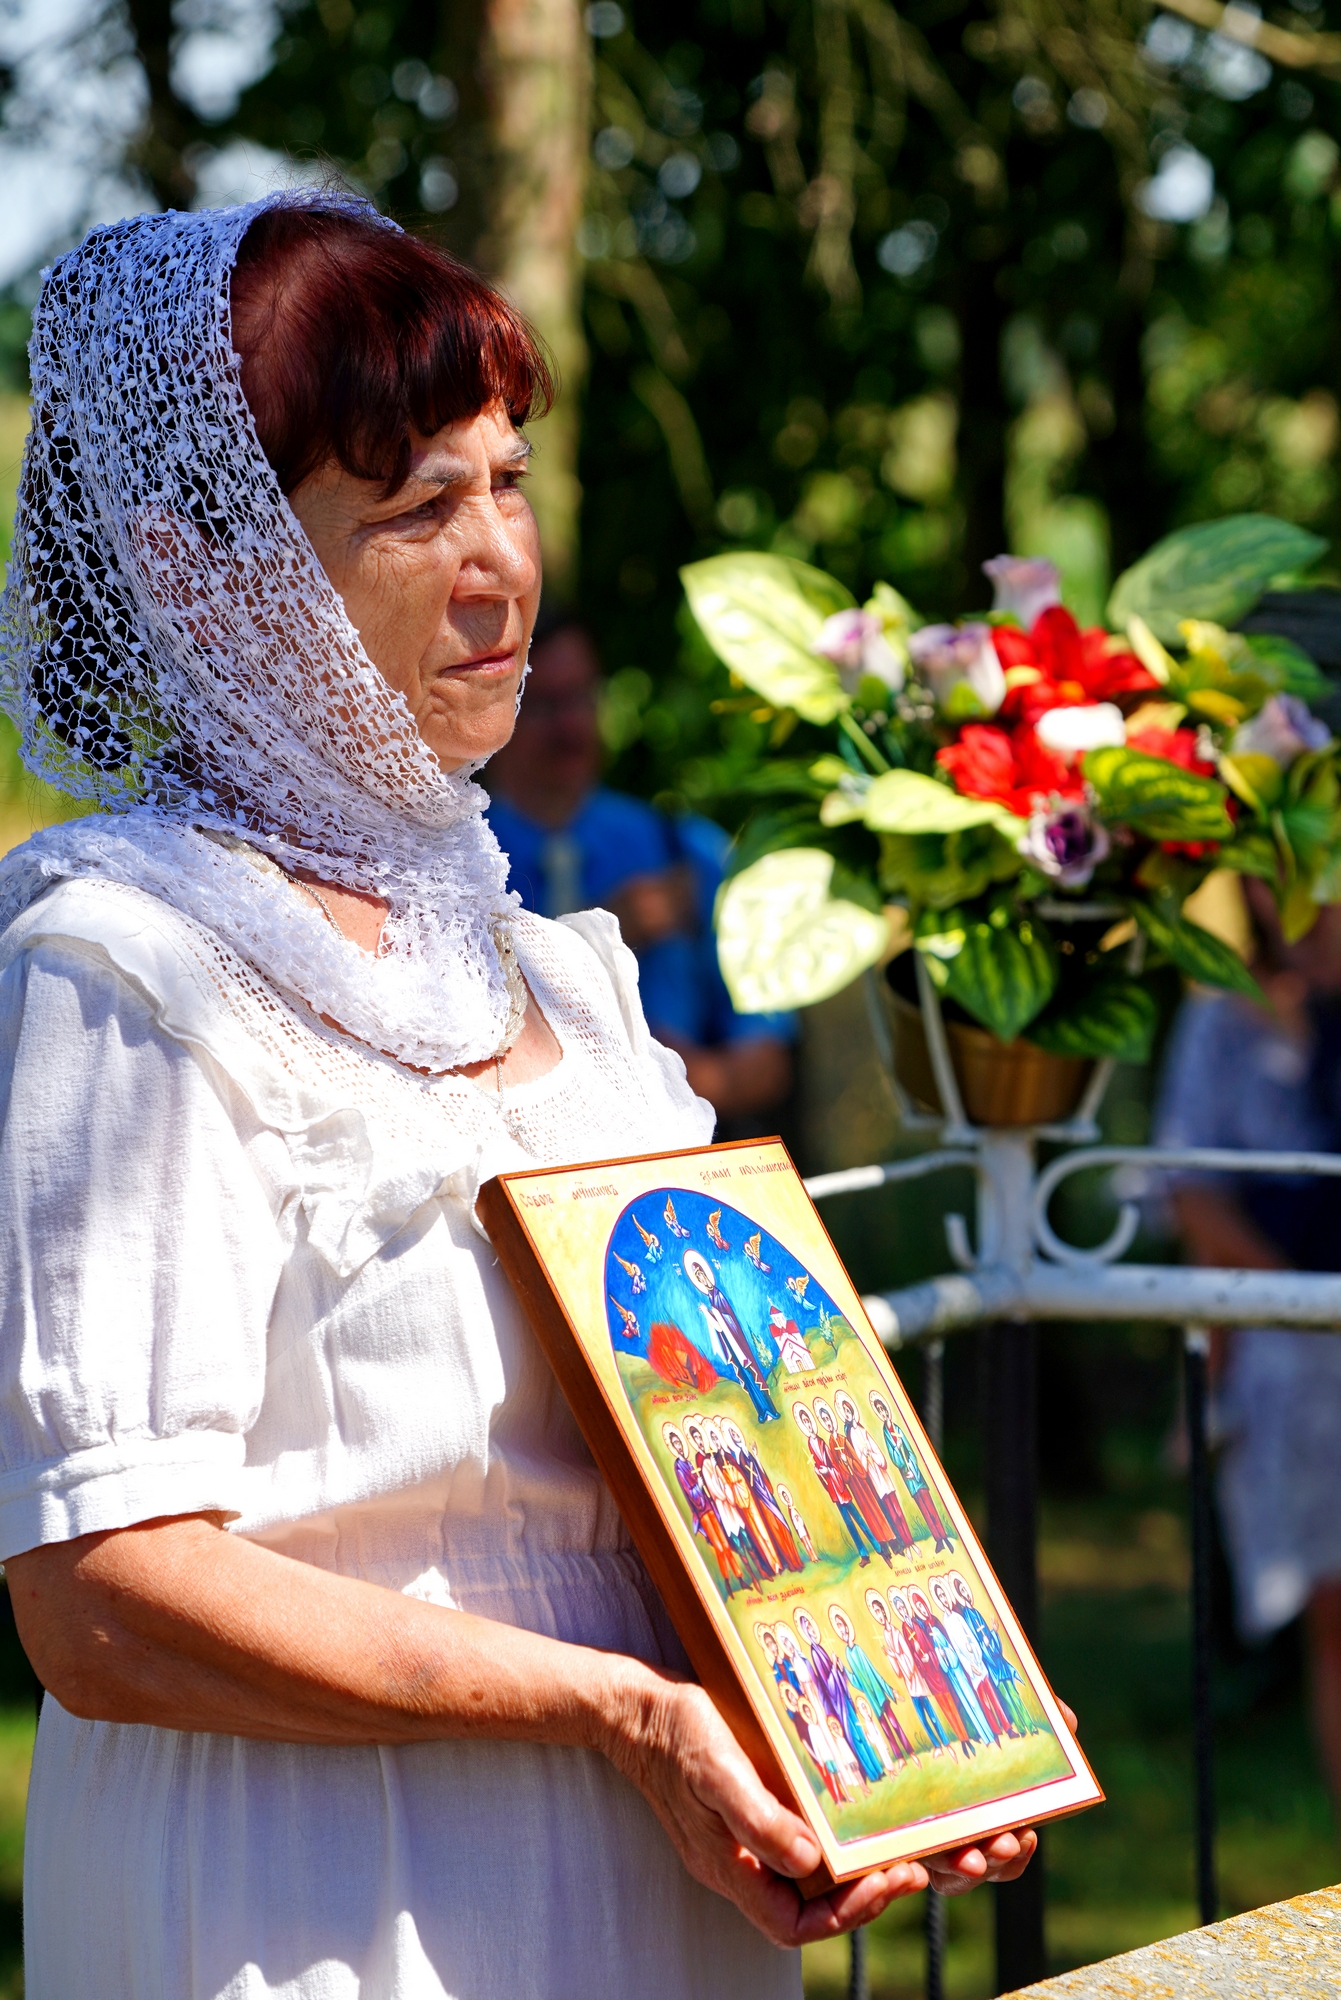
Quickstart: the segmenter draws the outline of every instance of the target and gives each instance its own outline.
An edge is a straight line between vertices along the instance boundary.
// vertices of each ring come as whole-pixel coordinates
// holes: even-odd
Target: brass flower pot
[[[1020,1039],[1006,1044],[981,1027],[948,1020],[945,1025],[949,1050],[966,1115],[973,1124],[989,1126],[1024,1126],[1062,1122],[1076,1112],[1095,1067],[1091,1060],[1054,1055]],[[895,1019],[895,1069],[900,1084],[917,1105],[934,1112],[941,1111],[921,1010],[895,991],[892,996]]]

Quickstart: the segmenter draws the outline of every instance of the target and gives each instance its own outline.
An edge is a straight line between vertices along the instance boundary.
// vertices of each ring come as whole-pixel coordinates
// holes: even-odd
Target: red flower
[[[1195,730],[1187,728],[1168,730],[1155,726],[1149,726],[1127,734],[1128,747],[1171,762],[1190,772],[1208,776],[1216,775],[1216,766],[1198,754],[1198,736]]]
[[[1084,783],[1080,773],[1039,743],[1031,726],[1018,727],[1012,732],[987,724],[966,724],[957,741],[937,752],[937,763],[948,772],[961,795],[996,801],[1023,818],[1055,794],[1064,797],[1083,797]]]
[[[1112,700],[1116,695],[1154,690],[1159,685],[1130,651],[1110,652],[1108,636],[1101,628],[1080,629],[1071,614],[1059,605],[1043,611],[1028,633],[1004,624],[993,629],[994,644],[1004,669],[1032,668],[1037,676],[1011,687],[1000,712],[1006,720],[1032,725],[1051,708]]]

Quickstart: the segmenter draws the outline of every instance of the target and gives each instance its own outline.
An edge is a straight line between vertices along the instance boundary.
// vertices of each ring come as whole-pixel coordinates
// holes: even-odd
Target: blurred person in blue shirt
[[[716,1107],[720,1125],[749,1126],[781,1105],[791,1091],[793,1020],[787,1015],[742,1016],[733,1009],[718,966],[711,914],[729,842],[724,831],[700,815],[666,815],[645,802],[599,785],[602,748],[597,722],[600,669],[593,642],[578,621],[541,626],[513,739],[488,764],[489,820],[510,863],[510,885],[528,908],[549,917],[598,905],[613,911],[639,961],[641,997],[652,1034],[682,1055],[692,1087]]]

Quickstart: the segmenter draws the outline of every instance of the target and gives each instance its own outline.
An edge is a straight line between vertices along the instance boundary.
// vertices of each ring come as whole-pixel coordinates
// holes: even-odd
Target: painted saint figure
[[[807,1524],[787,1486],[780,1483],[777,1488],[778,1499],[785,1509],[798,1543],[808,1560],[812,1562],[817,1559],[815,1546]]]
[[[914,1538],[897,1496],[895,1484],[886,1460],[861,1422],[856,1403],[848,1392],[840,1391],[835,1398],[836,1412],[843,1425],[844,1435],[871,1482],[882,1510],[893,1532],[901,1554],[906,1554],[913,1546]]]
[[[982,1711],[964,1666],[941,1620],[935,1615],[927,1598],[920,1590],[910,1588],[907,1594],[915,1625],[930,1643],[951,1699],[961,1721],[961,1744],[968,1750],[975,1741],[987,1746],[997,1741]]]
[[[891,1610],[878,1590],[871,1588],[865,1592],[865,1603],[879,1632],[886,1665],[884,1676],[892,1687],[896,1704],[901,1695],[907,1696],[926,1735],[933,1758],[941,1756],[950,1746],[950,1741],[930,1699],[928,1691],[896,1620],[891,1617]],[[920,1760],[914,1750],[913,1761],[920,1766]]]
[[[805,1438],[819,1484],[836,1509],[859,1558],[859,1567],[867,1567],[872,1553],[879,1553],[879,1544],[865,1526],[842,1476],[832,1459],[827,1440],[818,1431],[813,1413],[805,1403],[797,1402],[793,1409],[794,1420]]]
[[[805,1723],[812,1751],[824,1775],[827,1787],[836,1804],[849,1803],[849,1797],[840,1775],[839,1758],[839,1744],[843,1741],[836,1724],[821,1716],[812,1702],[803,1696],[799,1704],[799,1714]]]
[[[892,1756],[900,1761],[913,1755],[913,1747],[897,1715],[895,1691],[858,1641],[853,1623],[841,1606],[831,1605],[828,1612],[829,1621],[844,1651],[844,1665],[849,1685],[855,1698],[858,1694],[864,1697]]]
[[[734,1589],[748,1588],[748,1580],[739,1557],[727,1538],[715,1505],[704,1485],[698,1469],[690,1460],[685,1439],[672,1423],[663,1425],[663,1437],[674,1457],[674,1474],[690,1510],[693,1531],[701,1536],[711,1549],[728,1598]]]
[[[1003,1641],[997,1629],[975,1604],[970,1586],[960,1573],[952,1572],[949,1579],[964,1616],[976,1638],[1001,1704],[1020,1733],[1032,1735],[1040,1734],[1040,1726],[1027,1709],[1022,1696],[1023,1678],[1005,1656]]]
[[[764,1573],[757,1562],[745,1524],[733,1504],[730,1491],[713,1452],[709,1448],[701,1416],[685,1419],[685,1433],[695,1453],[695,1467],[731,1547],[739,1559],[742,1569],[751,1582],[762,1582]]]
[[[906,1434],[894,1420],[887,1400],[873,1391],[869,1397],[872,1409],[882,1425],[883,1439],[890,1463],[897,1469],[914,1503],[918,1508],[934,1539],[934,1553],[952,1549],[954,1536],[944,1522],[919,1461]]]
[[[942,1622],[972,1686],[995,1743],[1004,1735],[1018,1735],[1004,1712],[997,1697],[983,1653],[971,1628],[964,1617],[949,1579],[939,1575],[931,1581],[932,1594],[940,1608]]]
[[[742,1520],[762,1577],[770,1578],[778,1573],[784,1565],[772,1535],[768,1518],[758,1504],[746,1472],[729,1448],[722,1424],[710,1419],[704,1426],[705,1439],[729,1493],[732,1505]]]
[[[892,1566],[892,1555],[896,1548],[895,1534],[865,1467],[839,1425],[833,1409],[823,1399],[817,1399],[813,1407],[816,1420],[824,1432],[831,1460],[847,1488],[851,1503],[858,1512],[887,1565]]]
[[[751,1449],[736,1423],[726,1418],[721,1425],[726,1447],[746,1477],[755,1503],[766,1521],[769,1534],[780,1558],[781,1566],[798,1573],[804,1566],[804,1559],[757,1452]]]
[[[837,1722],[867,1782],[877,1782],[882,1774],[880,1760],[861,1727],[851,1696],[850,1686],[845,1670],[824,1647],[819,1627],[807,1611],[798,1608],[793,1622],[809,1650],[811,1666],[828,1714]]]
[[[956,1738],[965,1759],[974,1754],[961,1714],[941,1666],[930,1633],[916,1620],[906,1595],[890,1589],[889,1602],[894,1616],[899,1622],[898,1629],[914,1665],[915,1675],[907,1680],[914,1706],[933,1740],[949,1747]],[[920,1683],[923,1693],[919,1696],[914,1683]]]
[[[749,1396],[759,1423],[774,1421],[779,1414],[772,1400],[748,1339],[708,1260],[694,1249],[686,1249],[683,1255],[683,1268],[691,1283],[707,1300],[700,1308],[708,1327],[714,1350]]]

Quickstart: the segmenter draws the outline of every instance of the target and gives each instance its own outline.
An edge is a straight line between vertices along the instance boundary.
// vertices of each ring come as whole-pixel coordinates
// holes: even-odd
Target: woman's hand
[[[856,1928],[874,1919],[896,1898],[925,1889],[929,1877],[920,1862],[896,1863],[807,1902],[795,1884],[820,1867],[820,1845],[803,1820],[769,1793],[703,1688],[628,1662],[631,1673],[622,1679],[603,1748],[619,1770],[637,1786],[662,1822],[684,1866],[696,1880],[731,1900],[773,1944],[793,1948]]]
[[[972,1846],[927,1857],[923,1864],[930,1878],[930,1886],[944,1896],[960,1895],[985,1882],[1010,1882],[1020,1877],[1037,1849],[1039,1836],[1031,1827],[1001,1834],[980,1847]],[[1057,1701],[1072,1733],[1077,1731],[1077,1717],[1067,1704]]]
[[[773,1943],[791,1948],[846,1932],[874,1920],[894,1899],[931,1887],[946,1895],[960,1895],[982,1883],[1014,1880],[1023,1872],[1039,1843],[1032,1828],[1003,1833],[982,1845],[953,1850],[926,1860],[890,1864],[807,1902],[795,1884],[818,1869],[822,1858],[818,1841],[802,1819],[769,1793],[703,1688],[629,1663],[633,1675],[622,1687],[603,1748],[623,1774],[638,1786],[664,1825],[684,1865],[697,1880],[730,1899]]]

